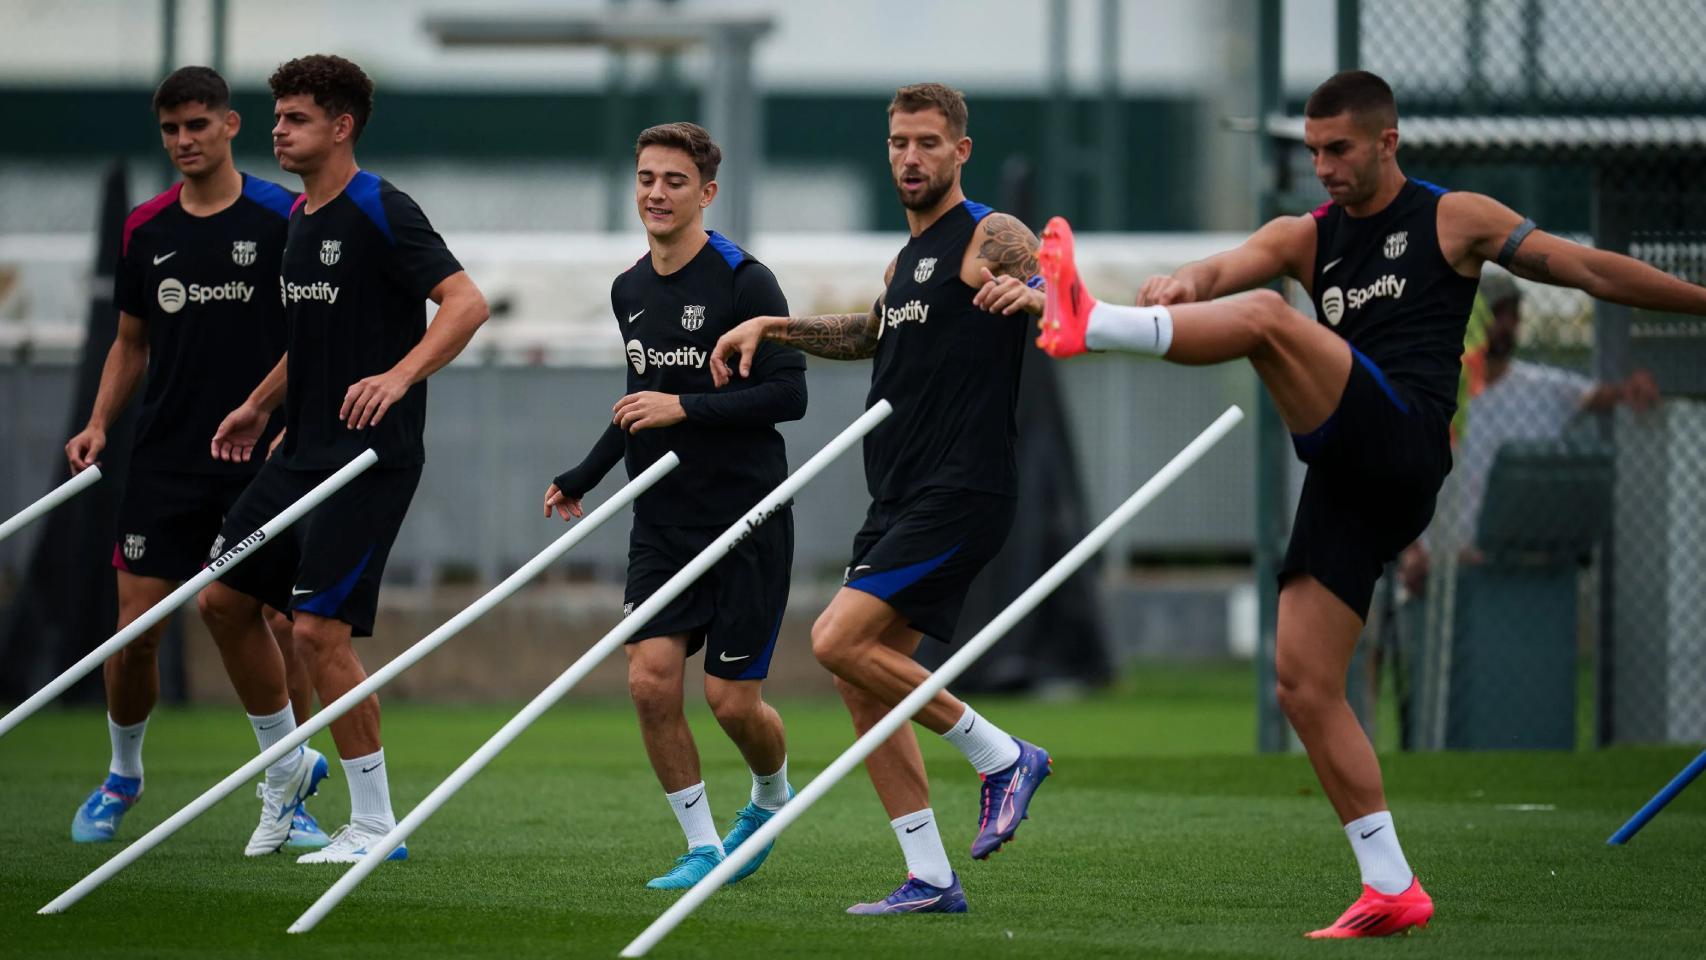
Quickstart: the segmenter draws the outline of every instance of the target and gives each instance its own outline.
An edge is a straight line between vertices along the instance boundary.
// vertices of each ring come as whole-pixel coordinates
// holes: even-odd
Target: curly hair
[[[152,104],[155,113],[191,102],[199,102],[215,112],[230,106],[229,86],[219,73],[206,66],[185,66],[174,71],[161,82],[154,94]]]
[[[267,81],[274,100],[297,95],[311,95],[316,103],[333,118],[349,113],[353,121],[352,141],[358,140],[372,112],[374,87],[372,81],[356,63],[337,55],[315,54],[294,59],[280,65]]]
[[[641,132],[636,141],[635,150],[636,161],[645,147],[655,145],[678,149],[688,154],[700,174],[702,183],[710,183],[716,179],[723,153],[705,128],[690,122],[675,122],[652,126]]]

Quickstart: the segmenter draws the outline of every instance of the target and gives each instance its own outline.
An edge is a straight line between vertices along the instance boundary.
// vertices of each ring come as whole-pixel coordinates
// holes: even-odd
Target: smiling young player
[[[773,273],[728,239],[703,227],[704,210],[715,199],[721,151],[703,128],[691,123],[670,123],[645,129],[636,140],[636,203],[650,251],[612,284],[611,304],[628,361],[627,394],[614,405],[611,424],[581,464],[556,478],[545,493],[545,515],[581,516],[581,499],[623,458],[632,477],[673,449],[682,463],[635,502],[624,607],[631,612],[787,477],[786,450],[775,423],[800,419],[806,410],[805,362],[797,351],[771,345],[759,354],[750,381],[715,390],[706,362],[718,337],[744,319],[788,309]],[[663,890],[691,887],[772,816],[790,798],[783,723],[761,695],[787,603],[793,546],[792,510],[783,507],[635,634],[628,644],[629,684],[649,759],[686,837],[688,850],[670,870],[646,884]],[[724,838],[717,836],[695,744],[683,713],[685,660],[704,648],[705,696],[721,727],[739,749],[752,774],[751,797]],[[770,853],[767,847],[733,878],[750,876]]]

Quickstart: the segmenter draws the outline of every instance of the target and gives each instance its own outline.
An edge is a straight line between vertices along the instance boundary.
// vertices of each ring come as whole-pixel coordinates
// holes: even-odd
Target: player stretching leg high
[[[1399,138],[1395,100],[1387,84],[1371,73],[1354,71],[1336,75],[1317,88],[1306,105],[1305,141],[1331,200],[1307,216],[1277,218],[1232,250],[1144,282],[1136,308],[1097,303],[1075,275],[1070,228],[1057,217],[1046,230],[1041,255],[1049,295],[1039,345],[1058,358],[1101,349],[1129,350],[1192,366],[1247,358],[1263,381],[1308,468],[1281,576],[1276,661],[1278,697],[1342,823],[1360,868],[1364,893],[1342,917],[1310,937],[1339,938],[1386,935],[1428,923],[1434,909],[1400,848],[1374,751],[1345,700],[1345,676],[1381,567],[1426,527],[1450,462],[1448,428],[1455,402],[1464,332],[1483,262],[1495,261],[1524,278],[1583,290],[1596,298],[1652,310],[1706,314],[1706,291],[1627,257],[1579,246],[1535,229],[1534,224],[1491,198],[1405,178],[1396,161]],[[1271,290],[1210,304],[1217,297],[1254,288],[1282,276],[1296,279],[1309,291],[1319,322],[1303,317]]]
[[[711,358],[719,384],[730,379],[726,358],[738,354],[740,376],[747,376],[766,339],[836,360],[875,357],[868,403],[887,398],[895,411],[864,440],[865,471],[872,503],[854,546],[844,585],[813,627],[813,651],[831,673],[861,735],[930,675],[911,657],[924,634],[951,642],[971,579],[1000,550],[1016,509],[1015,410],[1026,323],[1009,310],[1016,302],[1040,311],[1041,295],[1022,284],[1036,273],[1036,239],[1018,220],[964,198],[959,174],[971,151],[964,97],[939,83],[899,89],[889,108],[888,150],[892,173],[912,237],[887,269],[885,291],[868,314],[798,318],[760,316],[721,337]],[[964,912],[967,902],[943,846],[929,801],[928,781],[913,729],[907,725],[874,752],[865,764],[905,855],[908,880],[881,902],[854,905],[849,913]],[[1011,736],[943,690],[914,719],[961,750],[983,778],[982,810],[971,856],[984,859],[1012,838],[1050,764],[1046,751]],[[1012,278],[1021,294],[993,283],[997,277]]]
[[[612,283],[611,302],[630,365],[627,394],[615,404],[612,421],[584,462],[556,478],[545,494],[545,515],[581,516],[581,500],[624,455],[631,477],[674,449],[682,464],[635,503],[625,607],[634,610],[786,477],[786,447],[774,424],[801,418],[806,410],[805,363],[798,351],[769,344],[760,352],[753,380],[716,392],[705,363],[718,336],[750,317],[787,312],[787,304],[772,272],[723,236],[703,229],[703,212],[716,195],[721,152],[704,129],[689,122],[647,128],[636,141],[636,203],[651,251]],[[792,511],[784,507],[643,627],[627,645],[630,687],[650,761],[685,835],[688,851],[671,870],[646,884],[659,890],[691,887],[764,823],[789,799],[783,722],[761,693],[786,607],[793,547]],[[720,725],[742,753],[752,774],[751,797],[726,837],[718,838],[702,778],[698,753],[682,710],[685,659],[705,648],[705,695]],[[730,881],[750,876],[770,853],[767,847]]]
[[[283,350],[284,331],[279,301],[272,296],[294,194],[273,183],[241,173],[232,164],[231,142],[241,127],[224,80],[210,68],[194,66],[177,69],[162,82],[152,100],[164,147],[184,180],[134,210],[126,221],[115,285],[120,329],[109,351],[88,425],[65,446],[74,473],[96,463],[106,445],[107,430],[148,372],[121,510],[121,531],[114,549],[121,629],[151,608],[202,567],[224,515],[260,466],[212,460],[205,444],[223,414],[274,364]],[[104,664],[112,756],[108,777],[76,811],[70,832],[76,842],[108,842],[143,789],[143,735],[159,694],[157,650],[166,626],[162,621]],[[277,716],[309,708],[312,691],[286,682],[287,671],[300,674],[287,634],[241,649],[221,649],[230,676],[263,749],[279,739]],[[292,787],[284,811],[291,815],[287,847],[319,848],[328,841]],[[291,786],[276,766],[267,775],[281,790]]]
[[[367,678],[350,638],[372,634],[381,574],[423,469],[427,377],[458,355],[488,314],[485,300],[411,198],[355,164],[354,147],[372,111],[372,83],[357,65],[337,56],[316,55],[285,62],[268,80],[275,102],[274,151],[284,169],[302,176],[304,192],[291,211],[279,282],[288,328],[287,355],[219,426],[212,443],[217,458],[241,462],[254,456],[268,414],[284,402],[286,438],[232,509],[220,535],[229,542],[247,535],[367,448],[374,448],[380,461],[199,595],[202,616],[223,647],[249,643],[262,634],[261,603],[287,611],[322,702],[329,703]],[[382,749],[377,697],[370,697],[330,726],[351,790],[351,821],[321,850],[300,857],[298,863],[353,862],[395,825]],[[275,823],[263,816],[246,853],[269,854],[283,841]],[[424,321],[427,298],[441,305],[429,329]],[[390,858],[407,857],[401,845]]]

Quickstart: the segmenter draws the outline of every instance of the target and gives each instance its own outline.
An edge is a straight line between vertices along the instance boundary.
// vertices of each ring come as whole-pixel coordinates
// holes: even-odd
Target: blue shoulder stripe
[[[737,269],[749,256],[737,245],[716,231],[708,231],[709,244],[715,248],[732,269]]]
[[[974,220],[979,222],[994,211],[992,208],[966,198],[964,205],[967,210],[972,216]]]
[[[242,195],[288,220],[296,197],[292,192],[278,184],[244,173]]]
[[[357,173],[346,188],[345,192],[350,198],[370,219],[386,238],[390,242],[395,242],[380,196],[382,183],[381,179],[373,173],[364,170]]]
[[[1417,184],[1433,193],[1436,197],[1441,196],[1450,191],[1448,189],[1427,181],[1412,177],[1411,179]]]

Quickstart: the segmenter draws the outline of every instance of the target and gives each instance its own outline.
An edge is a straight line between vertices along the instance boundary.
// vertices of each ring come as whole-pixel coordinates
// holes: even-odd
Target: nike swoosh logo
[[[175,255],[177,251],[173,251],[164,255],[152,257],[152,261],[153,265],[159,265],[161,264]]]
[[[997,832],[1005,832],[1012,823],[1016,812],[1013,800],[1014,794],[1020,790],[1028,774],[1028,767],[1022,765],[1012,779],[1004,796],[997,821]]]
[[[704,796],[704,792],[702,790],[701,793],[693,798],[693,800],[689,801],[685,804],[685,808],[690,808],[696,804]]]
[[[631,314],[628,317],[629,324],[633,322],[646,311],[643,308],[642,310]]]
[[[271,724],[256,728],[260,731],[266,731],[278,726],[283,721],[275,721]]]
[[[723,662],[735,662],[749,658],[751,655],[744,655],[737,657],[729,657],[726,652],[719,653],[719,659]]]
[[[977,718],[978,717],[974,716],[972,722],[966,729],[963,733],[968,734],[974,729]]]
[[[1384,824],[1369,831],[1360,833],[1360,837],[1365,840],[1384,829]]]
[[[360,772],[364,774],[369,773],[383,765],[384,761],[380,761],[369,767],[362,768]]]
[[[1323,274],[1327,273],[1335,266],[1341,262],[1343,258],[1342,257],[1334,260],[1323,266],[1322,271]]]
[[[925,822],[913,827],[905,828],[904,833],[911,834],[929,825],[928,821]]]
[[[314,591],[310,589],[293,589],[291,595],[294,596],[314,593]]]

